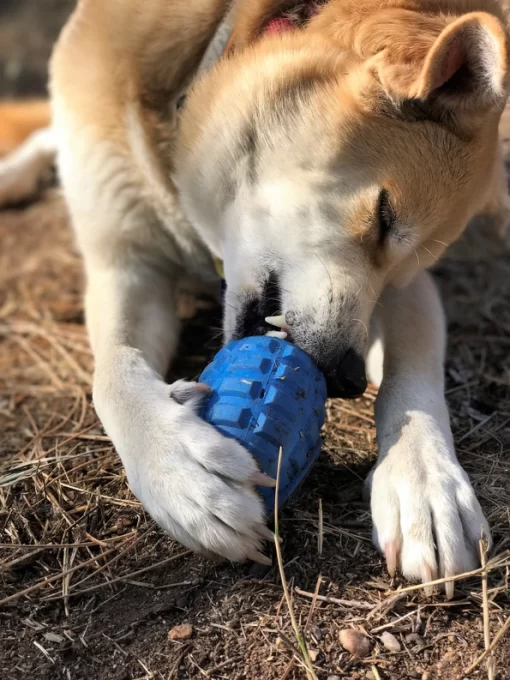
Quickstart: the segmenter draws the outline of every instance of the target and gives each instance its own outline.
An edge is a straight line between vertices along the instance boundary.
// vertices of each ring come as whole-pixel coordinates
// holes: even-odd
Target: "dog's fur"
[[[385,554],[391,574],[398,566],[407,577],[426,581],[474,567],[479,537],[490,533],[469,481],[456,457],[443,390],[445,326],[439,297],[425,269],[435,262],[475,214],[489,213],[504,221],[508,202],[497,137],[499,119],[507,97],[509,37],[501,7],[495,0],[334,0],[324,1],[240,0],[231,8],[227,0],[81,0],[57,45],[51,65],[53,127],[5,160],[0,168],[0,202],[21,198],[32,190],[52,143],[57,151],[59,172],[87,272],[86,314],[95,357],[94,400],[99,415],[124,464],[132,489],[159,524],[187,547],[237,560],[266,558],[258,551],[268,532],[254,483],[266,483],[249,454],[236,442],[222,437],[196,415],[202,387],[192,383],[166,384],[164,377],[179,335],[174,296],[184,274],[215,281],[213,258],[223,259],[226,280],[224,339],[268,330],[263,317],[282,312],[292,339],[317,359],[336,395],[356,396],[365,386],[363,357],[373,381],[380,383],[376,414],[379,460],[369,480],[375,542]],[[206,49],[228,23],[233,27],[226,52],[212,68],[196,76]],[[291,28],[282,33],[266,29],[275,18]]]

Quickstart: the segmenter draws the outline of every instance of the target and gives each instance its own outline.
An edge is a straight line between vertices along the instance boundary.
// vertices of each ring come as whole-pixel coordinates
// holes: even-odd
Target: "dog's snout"
[[[332,398],[341,398],[352,399],[360,396],[366,391],[367,383],[364,358],[355,350],[351,347],[343,356],[338,364],[334,368],[329,367],[325,370],[325,374],[328,390],[328,396]]]

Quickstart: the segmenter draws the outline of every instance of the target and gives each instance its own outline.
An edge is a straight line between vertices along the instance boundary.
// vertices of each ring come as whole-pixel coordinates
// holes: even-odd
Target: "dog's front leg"
[[[429,275],[423,273],[405,289],[387,289],[383,294],[374,326],[378,328],[384,349],[383,377],[375,409],[379,459],[369,478],[375,542],[385,554],[390,574],[399,566],[406,578],[426,581],[467,571],[475,566],[478,560],[478,542],[481,536],[489,539],[489,529],[467,475],[457,460],[444,393],[445,322],[439,295]],[[449,582],[446,589],[449,596],[453,593],[453,583]]]
[[[94,399],[96,409],[122,460],[132,489],[155,520],[173,537],[197,552],[220,555],[233,560],[255,559],[267,563],[268,559],[258,551],[262,540],[272,536],[265,525],[262,503],[253,485],[270,481],[259,472],[251,455],[235,441],[224,437],[197,416],[197,408],[206,388],[202,385],[181,381],[168,386],[163,377],[177,340],[178,324],[175,309],[175,279],[162,272],[168,268],[168,263],[148,263],[145,258],[119,255],[114,265],[96,266],[96,259],[85,256],[89,281],[86,302],[87,319],[95,356]]]

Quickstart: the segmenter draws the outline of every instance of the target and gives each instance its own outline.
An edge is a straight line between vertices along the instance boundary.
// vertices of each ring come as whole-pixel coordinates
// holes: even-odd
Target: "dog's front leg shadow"
[[[385,555],[390,575],[398,568],[406,578],[426,582],[468,571],[478,564],[480,537],[490,540],[489,528],[467,475],[457,460],[444,392],[445,321],[439,295],[428,274],[422,274],[405,289],[387,289],[383,294],[376,321],[384,349],[382,380],[375,409],[379,458],[367,481],[370,492],[374,542]],[[446,596],[453,596],[453,582],[446,582]]]

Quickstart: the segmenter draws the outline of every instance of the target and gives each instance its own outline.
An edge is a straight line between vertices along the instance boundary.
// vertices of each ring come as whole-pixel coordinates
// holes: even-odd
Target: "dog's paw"
[[[20,147],[10,155],[0,159],[0,208],[32,199],[43,185],[49,184],[53,176],[53,164],[55,152],[53,133],[50,129],[44,129],[36,132]]]
[[[128,422],[118,423],[112,428],[112,438],[124,463],[129,482],[135,494],[158,524],[183,545],[202,554],[220,556],[236,562],[250,559],[271,565],[271,560],[260,552],[264,540],[272,540],[274,534],[266,527],[263,503],[254,485],[274,486],[275,482],[258,470],[255,460],[237,441],[225,437],[199,417],[196,411],[200,401],[209,389],[204,385],[179,381],[146,401],[142,398]]]
[[[367,483],[371,496],[374,542],[385,555],[389,572],[393,575],[397,566],[406,578],[425,582],[465,572],[475,568],[479,562],[479,538],[490,541],[490,531],[467,475],[457,460],[449,432],[444,433],[432,417],[416,412],[402,431],[397,441],[388,447],[369,476]],[[445,585],[447,596],[453,596],[453,581]]]

